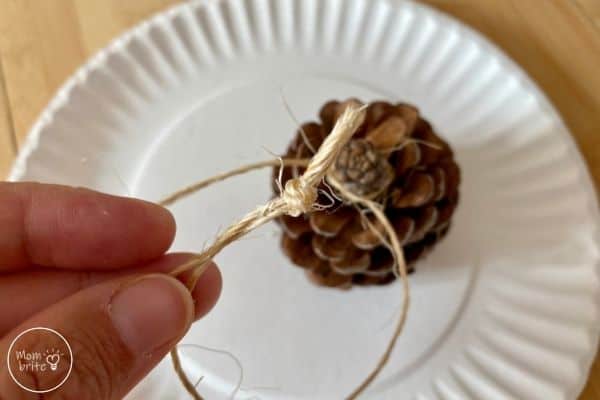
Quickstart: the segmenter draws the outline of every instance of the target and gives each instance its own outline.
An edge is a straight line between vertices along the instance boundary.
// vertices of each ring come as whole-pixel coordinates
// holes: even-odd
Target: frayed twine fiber
[[[328,135],[316,154],[310,160],[300,159],[280,159],[250,164],[226,173],[218,175],[178,191],[159,203],[163,205],[168,205],[209,185],[252,170],[275,165],[296,166],[307,166],[304,175],[288,180],[280,196],[257,208],[219,234],[211,246],[174,270],[170,275],[177,276],[188,271],[192,271],[185,284],[191,292],[199,278],[207,268],[208,262],[226,246],[267,222],[283,215],[296,217],[314,210],[317,206],[318,186],[324,179],[336,189],[341,197],[348,203],[368,208],[382,224],[389,239],[389,247],[396,261],[395,273],[402,281],[402,306],[400,318],[385,351],[374,368],[368,375],[346,399],[351,400],[361,395],[376,378],[388,361],[405,323],[410,297],[405,260],[399,240],[389,221],[382,210],[381,205],[371,200],[355,195],[331,176],[330,171],[342,148],[350,140],[354,133],[363,122],[366,114],[366,107],[350,104],[338,119],[330,135]],[[188,378],[183,370],[176,347],[171,352],[174,369],[188,392],[195,400],[203,400],[195,386]]]

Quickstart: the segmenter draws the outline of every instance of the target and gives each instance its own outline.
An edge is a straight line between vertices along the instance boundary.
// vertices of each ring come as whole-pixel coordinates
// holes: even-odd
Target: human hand
[[[190,256],[185,254],[164,254],[171,244],[175,233],[175,223],[171,213],[159,206],[139,200],[114,197],[84,189],[28,183],[0,183],[0,357],[0,399],[20,399],[113,400],[120,399],[154,367],[183,336],[193,321],[204,316],[213,306],[221,291],[221,276],[215,265],[209,267],[190,294],[182,283],[166,274]],[[73,369],[65,383],[54,391],[40,395],[28,392],[17,385],[9,373],[5,359],[11,343],[22,331],[39,326],[54,329],[65,337],[73,352]],[[29,386],[45,388],[49,374],[40,372],[19,373],[19,379],[26,380]],[[28,339],[34,347],[36,339],[32,337]]]

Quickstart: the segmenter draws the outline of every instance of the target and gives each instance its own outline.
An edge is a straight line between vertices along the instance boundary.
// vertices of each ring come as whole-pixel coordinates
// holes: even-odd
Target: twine
[[[257,208],[219,234],[211,246],[171,272],[174,277],[190,270],[192,272],[186,282],[187,289],[192,290],[212,259],[226,246],[269,221],[284,215],[296,217],[317,209],[318,186],[325,179],[336,189],[344,200],[350,204],[359,205],[370,209],[383,226],[389,238],[389,247],[395,259],[395,274],[402,279],[403,300],[400,318],[385,351],[374,368],[358,387],[346,398],[350,400],[355,399],[367,389],[387,363],[405,323],[409,302],[409,291],[406,267],[401,245],[393,228],[378,203],[356,195],[348,190],[329,173],[343,146],[350,140],[354,133],[363,122],[366,114],[366,107],[350,103],[338,119],[330,135],[328,135],[316,154],[310,159],[284,159],[265,161],[247,165],[202,181],[181,190],[162,200],[159,204],[168,205],[216,182],[260,168],[277,165],[288,166],[307,166],[304,174],[287,181],[280,196]],[[176,346],[171,351],[174,369],[189,394],[196,400],[204,400],[182,369]]]
[[[356,195],[347,189],[338,181],[329,175],[328,181],[340,194],[343,197],[355,204],[360,204],[370,209],[373,214],[377,218],[384,228],[389,238],[390,242],[388,246],[394,257],[396,267],[394,271],[395,275],[401,279],[402,285],[402,303],[400,317],[397,322],[392,336],[384,352],[374,368],[358,387],[346,398],[349,399],[356,399],[376,378],[388,361],[405,324],[407,314],[410,302],[410,295],[407,274],[406,264],[402,247],[396,234],[389,220],[382,210],[381,205],[371,200]],[[376,228],[370,227],[374,232],[379,233]]]
[[[240,175],[249,172],[253,170],[271,166],[281,165],[282,162],[284,166],[306,167],[311,159],[301,159],[295,158],[293,159],[268,160],[245,165],[234,170],[224,173],[218,174],[207,179],[193,184],[178,191],[170,195],[159,202],[160,205],[167,206],[171,205],[177,201],[190,195],[206,187],[234,176]]]

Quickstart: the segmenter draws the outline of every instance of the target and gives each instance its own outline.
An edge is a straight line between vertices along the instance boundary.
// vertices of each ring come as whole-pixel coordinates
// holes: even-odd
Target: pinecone
[[[435,134],[430,124],[420,116],[416,108],[407,104],[396,104],[380,101],[369,104],[365,121],[339,155],[333,170],[333,177],[354,193],[381,203],[402,244],[409,272],[413,272],[415,262],[426,253],[447,233],[459,196],[460,171],[453,157],[453,152],[447,143]],[[306,269],[308,277],[319,285],[347,288],[355,284],[361,285],[384,284],[394,281],[394,262],[391,252],[381,243],[383,228],[371,215],[341,201],[330,186],[323,182],[319,189],[319,204],[331,205],[326,210],[313,212],[299,217],[284,216],[278,219],[283,229],[282,247],[293,263]],[[304,123],[285,153],[285,158],[309,158],[316,152],[339,116],[351,99],[345,102],[331,101],[322,106],[319,114],[320,122]],[[286,181],[303,173],[305,169],[298,167],[286,167],[283,171],[281,184],[285,185]],[[273,168],[273,182],[278,178],[280,168]],[[278,186],[274,184],[274,191],[278,194]]]

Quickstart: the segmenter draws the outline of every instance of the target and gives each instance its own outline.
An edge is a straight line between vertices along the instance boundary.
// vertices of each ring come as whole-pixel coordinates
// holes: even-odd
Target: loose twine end
[[[346,398],[350,400],[359,396],[373,381],[387,362],[404,324],[409,301],[409,290],[406,277],[406,267],[400,243],[386,216],[374,202],[353,194],[329,176],[329,172],[342,149],[365,119],[367,105],[349,104],[337,121],[332,131],[311,159],[279,159],[247,165],[226,173],[215,176],[178,191],[159,203],[163,205],[169,205],[180,199],[214,183],[255,169],[282,164],[286,166],[305,166],[306,170],[301,176],[288,180],[280,196],[259,207],[247,214],[240,220],[218,235],[211,246],[195,256],[191,260],[175,269],[171,274],[177,276],[184,272],[192,271],[186,283],[189,290],[194,288],[199,278],[205,270],[208,262],[229,244],[269,221],[283,215],[296,217],[317,209],[318,185],[327,178],[346,202],[368,208],[372,211],[385,227],[391,243],[390,249],[396,260],[396,273],[403,281],[403,299],[402,312],[391,340],[376,366],[362,383]],[[174,369],[188,392],[195,400],[203,400],[201,396],[183,371],[176,348],[171,351]]]

